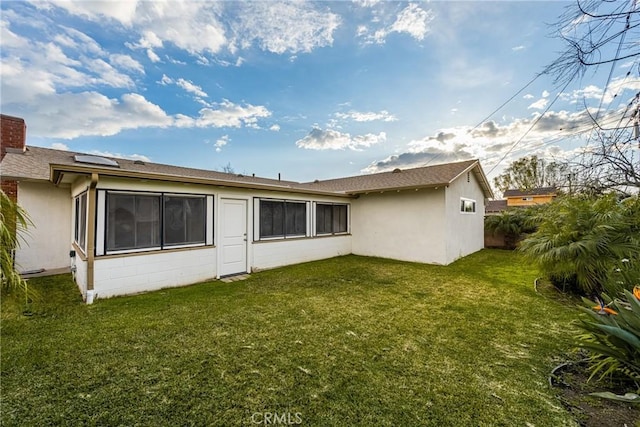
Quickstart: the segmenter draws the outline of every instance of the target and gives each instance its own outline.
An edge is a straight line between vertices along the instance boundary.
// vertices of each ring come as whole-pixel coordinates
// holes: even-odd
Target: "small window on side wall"
[[[471,199],[467,199],[461,198],[460,205],[460,209],[461,213],[475,213],[476,211],[476,201]]]

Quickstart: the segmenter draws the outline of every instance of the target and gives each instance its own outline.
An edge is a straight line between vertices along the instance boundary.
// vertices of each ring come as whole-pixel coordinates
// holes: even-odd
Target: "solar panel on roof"
[[[119,164],[114,160],[106,158],[100,156],[90,155],[75,155],[74,158],[75,162],[82,163],[105,166],[119,167]]]

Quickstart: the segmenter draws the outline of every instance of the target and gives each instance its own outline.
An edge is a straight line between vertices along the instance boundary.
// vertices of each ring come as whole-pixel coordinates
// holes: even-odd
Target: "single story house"
[[[89,304],[94,299],[184,285],[231,275],[349,254],[383,257],[422,263],[445,264],[484,248],[483,223],[485,200],[492,197],[492,191],[479,162],[474,160],[336,179],[302,183],[91,155],[24,145],[26,128],[22,119],[3,116],[3,156],[0,167],[3,190],[13,195],[35,223],[16,255],[16,262],[23,271],[70,267],[81,292]],[[4,136],[21,133],[21,137],[9,139]],[[4,133],[5,124],[16,129]]]

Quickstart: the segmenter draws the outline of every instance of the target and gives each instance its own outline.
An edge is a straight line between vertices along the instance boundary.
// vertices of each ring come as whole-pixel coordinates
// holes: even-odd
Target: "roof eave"
[[[418,185],[414,185],[395,187],[387,187],[367,189],[357,190],[350,190],[345,192],[346,194],[355,195],[374,193],[395,192],[411,190],[428,189],[434,188],[435,189],[449,185],[449,183],[437,183],[435,184]]]
[[[276,185],[212,179],[193,177],[134,171],[111,168],[89,167],[59,164],[50,164],[50,180],[57,184],[60,182],[64,173],[79,173],[84,174],[97,173],[102,176],[107,176],[123,178],[141,179],[208,185],[256,190],[275,191],[279,191],[303,194],[308,194],[337,197],[348,198],[354,197],[346,193],[306,189],[293,187],[286,185]]]
[[[470,170],[476,169],[474,172],[479,179],[481,187],[483,188],[483,192],[485,196],[485,199],[494,199],[494,194],[489,182],[480,164],[479,160],[475,160],[473,163],[466,168],[459,174],[450,180],[449,184],[453,182],[466,173],[472,171]]]

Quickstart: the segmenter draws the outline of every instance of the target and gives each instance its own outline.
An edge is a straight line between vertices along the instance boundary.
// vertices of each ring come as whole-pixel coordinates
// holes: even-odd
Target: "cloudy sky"
[[[608,86],[609,68],[599,74],[589,73],[565,88],[554,83],[552,76],[537,76],[565,47],[553,34],[553,25],[569,3],[533,1],[399,2],[369,0],[325,2],[86,1],[1,2],[1,112],[25,118],[28,128],[28,144],[217,170],[229,165],[238,173],[305,181],[477,158],[491,178],[512,160],[530,154],[559,158],[569,157],[585,143],[574,134],[589,122],[585,108],[629,100],[640,88],[640,81],[626,73],[639,65],[631,61],[616,63]]]

